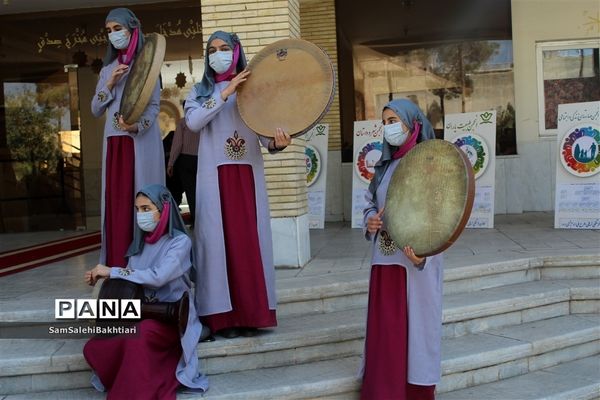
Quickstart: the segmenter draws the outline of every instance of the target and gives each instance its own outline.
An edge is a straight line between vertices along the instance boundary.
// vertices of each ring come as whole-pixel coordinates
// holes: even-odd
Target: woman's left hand
[[[425,259],[420,257],[416,256],[413,249],[409,246],[405,246],[403,249],[404,254],[410,259],[412,263],[416,266],[422,263]]]
[[[277,128],[273,142],[274,149],[277,150],[282,150],[284,149],[291,144],[292,140],[291,136],[281,129],[282,128]]]
[[[132,134],[137,134],[138,132],[138,128],[137,123],[132,124],[130,125],[125,122],[123,118],[123,116],[119,116],[119,118],[118,123],[121,130],[126,131]]]

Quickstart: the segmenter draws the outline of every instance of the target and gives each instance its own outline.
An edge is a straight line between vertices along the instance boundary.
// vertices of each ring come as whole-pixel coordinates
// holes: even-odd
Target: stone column
[[[101,229],[101,197],[102,175],[102,159],[105,116],[97,118],[92,115],[90,104],[95,93],[95,89],[99,75],[92,72],[91,68],[86,67],[84,68],[78,68],[77,73],[79,97],[81,150],[83,167],[83,176],[86,214],[85,225],[88,230],[92,230]]]
[[[338,66],[338,57],[336,27],[335,0],[300,0],[300,18],[301,38],[316,44],[326,51],[334,65],[336,80],[334,97],[330,109],[321,122],[329,125],[329,140],[327,171],[326,211],[325,216],[327,221],[343,221],[343,196],[341,146],[342,139],[340,123],[339,88],[337,79],[339,75]]]

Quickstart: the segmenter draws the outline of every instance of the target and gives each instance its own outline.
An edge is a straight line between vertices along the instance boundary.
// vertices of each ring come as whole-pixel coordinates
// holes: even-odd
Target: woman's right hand
[[[97,280],[93,278],[92,272],[91,270],[85,272],[85,277],[84,279],[86,284],[90,285],[91,286],[95,286]]]
[[[91,270],[86,272],[84,278],[85,282],[90,286],[94,286],[100,278],[109,278],[110,276],[111,268],[101,264],[99,264]]]
[[[229,84],[221,93],[221,97],[223,101],[226,101],[228,97],[235,93],[239,85],[247,80],[247,78],[251,71],[245,69],[238,74],[231,80]]]
[[[119,64],[113,71],[110,78],[109,79],[106,84],[109,90],[113,90],[112,89],[128,70],[129,66],[125,64]]]
[[[370,234],[374,234],[383,226],[383,222],[381,218],[384,211],[384,208],[380,209],[375,215],[368,218],[367,223],[367,230]]]

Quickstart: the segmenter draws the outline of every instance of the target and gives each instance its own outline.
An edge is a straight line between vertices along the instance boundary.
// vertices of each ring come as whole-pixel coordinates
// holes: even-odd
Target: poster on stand
[[[354,128],[353,165],[352,184],[352,228],[362,228],[363,224],[363,211],[366,205],[365,193],[374,174],[374,166],[381,156],[382,152],[383,126],[381,120],[369,120],[367,121],[354,121]]]
[[[444,139],[456,145],[463,150],[472,165],[475,178],[475,197],[472,212],[466,227],[471,228],[493,228],[494,224],[495,167],[496,123],[496,110],[475,112],[445,115]]]
[[[324,229],[325,214],[327,163],[328,144],[329,124],[318,124],[304,135],[306,142],[305,154],[306,170],[306,178],[309,215],[309,229]]]
[[[555,228],[570,229],[600,229],[600,102],[587,102],[585,103],[562,104],[558,106],[556,168],[555,211]]]

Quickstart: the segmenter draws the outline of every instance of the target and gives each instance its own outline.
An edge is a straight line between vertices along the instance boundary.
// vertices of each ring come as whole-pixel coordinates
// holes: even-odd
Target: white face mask
[[[405,142],[409,135],[409,133],[403,131],[402,122],[398,122],[392,124],[384,125],[384,137],[389,144],[393,146],[400,146]]]
[[[230,51],[217,51],[209,55],[209,65],[216,73],[221,74],[227,71],[230,67],[232,63],[233,59],[233,51],[229,50]]]
[[[154,214],[158,211],[154,211],[142,212],[137,212],[136,217],[137,223],[140,229],[146,232],[151,232],[155,229],[159,222],[154,220]]]
[[[129,32],[125,29],[118,31],[110,32],[108,35],[110,41],[115,48],[121,50],[125,49],[129,46],[130,38]]]

